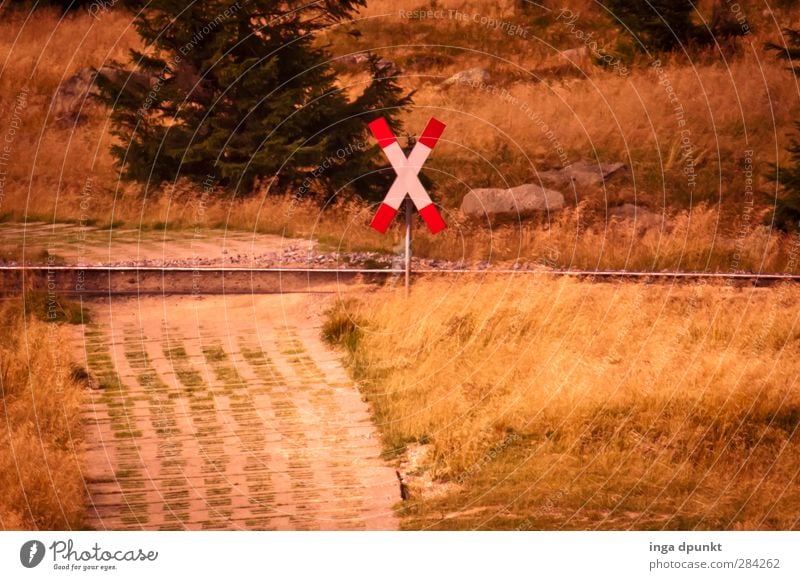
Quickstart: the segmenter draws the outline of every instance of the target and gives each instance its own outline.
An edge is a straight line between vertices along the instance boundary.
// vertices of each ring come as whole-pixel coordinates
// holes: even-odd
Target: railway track
[[[16,293],[22,289],[76,295],[214,294],[313,292],[336,292],[342,285],[371,284],[381,285],[394,282],[405,274],[401,269],[317,268],[167,267],[143,266],[0,266],[0,294]],[[418,269],[413,271],[412,276],[473,276],[500,275],[525,277],[535,275],[577,278],[596,282],[622,280],[687,283],[694,281],[702,281],[745,286],[767,286],[783,282],[800,282],[800,275],[773,273],[768,274],[701,272],[653,272],[602,270],[533,270],[490,268],[486,269]]]

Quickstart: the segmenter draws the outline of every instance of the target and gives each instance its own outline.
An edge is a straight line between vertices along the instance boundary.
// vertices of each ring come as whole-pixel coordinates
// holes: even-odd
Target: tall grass
[[[541,26],[534,17],[515,14],[513,1],[491,6],[459,0],[436,3],[441,17],[414,19],[403,15],[424,6],[419,2],[374,0],[366,12],[372,19],[355,25],[364,35],[354,40],[346,27],[331,34],[342,53],[379,46],[384,56],[405,66],[404,84],[415,90],[415,108],[407,117],[407,127],[413,133],[434,113],[447,118],[448,132],[425,168],[446,204],[455,207],[470,188],[512,186],[539,180],[538,172],[582,159],[624,162],[631,167],[627,177],[613,180],[606,188],[581,188],[563,193],[571,201],[589,200],[598,205],[635,201],[657,211],[664,206],[683,209],[699,202],[716,203],[739,214],[744,198],[744,152],[752,149],[757,191],[765,194],[760,207],[768,209],[775,186],[768,180],[771,164],[789,159],[784,150],[786,131],[792,131],[800,93],[784,64],[762,49],[766,40],[780,41],[780,29],[759,11],[746,10],[754,34],[739,41],[737,49],[717,47],[685,54],[636,56],[625,77],[591,63],[591,59],[563,56],[562,51],[583,46],[572,30],[590,34],[611,52],[621,37],[609,18],[589,2],[565,2],[564,6],[580,17],[572,28],[556,18],[560,3]],[[488,70],[492,78],[488,84],[443,86],[440,82],[457,72],[476,66]],[[529,27],[525,38],[481,23],[485,16],[494,22],[519,23]],[[777,10],[772,14],[782,26],[797,21],[797,10]],[[694,165],[696,183],[691,185],[684,172],[690,160]],[[681,148],[686,135],[691,151]],[[454,9],[467,18],[449,16]],[[657,58],[661,63],[660,70],[652,66]],[[353,83],[364,79],[354,73]]]
[[[762,50],[766,40],[781,40],[772,16],[748,10],[753,33],[740,41],[738,50],[714,48],[685,55],[661,56],[662,66],[656,70],[647,56],[631,57],[630,75],[622,76],[582,58],[568,60],[561,52],[581,45],[563,22],[520,12],[511,0],[489,6],[469,0],[446,0],[435,4],[441,10],[459,10],[466,18],[413,19],[400,12],[427,7],[415,0],[372,0],[357,22],[334,27],[320,38],[336,56],[371,49],[401,64],[400,84],[415,92],[415,105],[405,117],[407,132],[416,133],[432,114],[445,119],[449,128],[424,169],[444,207],[451,230],[435,238],[419,232],[415,251],[421,257],[539,262],[567,267],[781,270],[786,263],[787,241],[760,226],[769,222],[776,190],[770,179],[771,164],[787,160],[783,145],[792,128],[800,92],[784,64]],[[298,236],[313,236],[342,249],[394,251],[400,232],[386,239],[367,229],[372,209],[357,202],[327,206],[262,191],[250,196],[205,192],[186,181],[148,187],[120,182],[110,151],[108,111],[89,103],[85,121],[75,125],[56,122],[49,107],[57,85],[81,68],[127,60],[127,51],[142,44],[131,27],[132,15],[120,9],[102,14],[99,20],[82,13],[64,17],[54,10],[38,10],[32,14],[8,7],[0,8],[0,133],[8,128],[19,91],[29,90],[0,199],[0,219],[66,221],[151,228],[165,225],[189,229],[230,228]],[[483,221],[467,221],[456,209],[469,188],[539,183],[540,173],[580,159],[625,162],[630,168],[601,187],[564,187],[567,209],[542,219],[490,229]],[[592,2],[573,0],[563,5],[581,16],[576,25],[612,48],[620,39],[619,32]],[[634,203],[654,213],[661,223],[644,226],[629,219],[608,220],[607,209],[623,203]],[[443,86],[441,80],[475,65],[488,69],[492,78],[487,86]],[[367,79],[363,65],[336,61],[343,90],[358,93]],[[527,26],[525,38],[474,21],[474,15]],[[796,7],[774,12],[779,26],[798,20]],[[675,93],[683,119],[678,118],[668,90]],[[689,162],[697,175],[693,185],[686,177]],[[746,171],[751,161],[753,183],[749,191]],[[690,149],[682,148],[686,134]]]
[[[117,175],[109,149],[113,141],[106,122],[107,114],[90,99],[86,101],[84,119],[81,123],[59,122],[51,108],[54,96],[59,85],[82,68],[103,66],[115,60],[126,61],[129,49],[141,45],[131,26],[131,16],[123,12],[108,12],[98,21],[84,13],[62,16],[57,8],[39,8],[34,12],[6,3],[0,10],[0,131],[4,136],[14,120],[21,125],[11,141],[4,194],[0,201],[0,214],[9,214],[16,219],[28,217],[57,221],[80,218],[107,221],[111,209],[115,207],[115,193],[136,195],[132,189],[125,187],[117,192]],[[15,120],[14,109],[21,92],[26,95],[24,107],[17,107]],[[86,195],[91,195],[91,203],[80,206]]]
[[[431,441],[434,451],[426,468],[441,480],[459,483],[461,487],[442,499],[418,499],[410,508],[407,527],[512,528],[610,528],[797,529],[800,525],[800,494],[796,485],[800,466],[800,395],[797,388],[800,347],[800,291],[790,286],[767,290],[724,287],[584,283],[542,277],[417,283],[407,301],[400,292],[385,290],[365,297],[361,303],[343,302],[331,313],[327,326],[328,338],[348,346],[350,365],[372,405],[389,450],[401,451],[411,441]]]
[[[730,272],[742,270],[756,272],[795,270],[791,267],[793,238],[762,225],[737,221],[726,223],[715,208],[699,204],[695,209],[649,215],[647,223],[641,218],[607,219],[604,212],[583,204],[552,215],[550,220],[529,221],[502,224],[494,227],[482,227],[451,221],[451,228],[441,235],[433,237],[421,230],[417,232],[415,249],[424,256],[452,260],[476,260],[509,265],[515,262],[531,262],[551,267],[579,269],[610,269],[646,271],[685,270]]]
[[[83,433],[80,418],[80,410],[83,394],[80,384],[73,375],[66,338],[58,325],[46,323],[32,317],[23,317],[18,297],[0,304],[0,317],[3,321],[5,331],[0,339],[0,399],[2,403],[2,427],[0,431],[0,529],[45,530],[79,529],[83,526],[84,510],[84,488],[82,474]]]

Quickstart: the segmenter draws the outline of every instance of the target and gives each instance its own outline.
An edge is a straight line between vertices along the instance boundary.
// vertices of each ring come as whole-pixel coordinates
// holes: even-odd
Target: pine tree
[[[601,3],[608,9],[615,22],[624,34],[630,34],[643,51],[654,52],[670,51],[682,45],[693,44],[706,44],[713,39],[706,29],[695,25],[692,20],[695,8],[692,0],[605,0]]]
[[[108,0],[104,2],[96,0],[40,0],[33,4],[33,8],[38,8],[50,6],[57,6],[61,8],[62,12],[66,13],[70,11],[86,9],[91,8],[93,4],[96,4],[98,10],[113,8],[113,4]]]
[[[800,141],[796,138],[792,138],[787,149],[791,160],[789,165],[782,167],[773,165],[773,170],[769,177],[778,182],[781,187],[781,194],[775,201],[774,224],[781,230],[794,230],[800,228]],[[778,56],[789,63],[789,70],[796,76],[800,77],[800,44],[800,31],[787,29],[783,31],[787,41],[785,46],[767,43],[766,48],[777,52]],[[800,122],[795,122],[796,129],[800,132]]]
[[[125,0],[126,6],[137,13],[136,28],[148,46],[142,51],[131,51],[137,69],[152,76],[149,85],[134,75],[113,79],[106,76],[98,79],[103,99],[111,108],[114,131],[120,142],[111,149],[128,179],[155,184],[183,176],[202,183],[209,175],[226,188],[247,195],[259,182],[274,192],[292,191],[328,195],[345,185],[365,197],[376,197],[392,177],[386,172],[377,172],[380,150],[367,139],[367,122],[384,115],[397,132],[401,128],[396,115],[412,101],[395,82],[396,69],[373,55],[368,62],[373,78],[360,96],[351,101],[339,87],[325,47],[319,46],[316,33],[353,15],[366,0],[209,0],[187,3],[180,0]]]

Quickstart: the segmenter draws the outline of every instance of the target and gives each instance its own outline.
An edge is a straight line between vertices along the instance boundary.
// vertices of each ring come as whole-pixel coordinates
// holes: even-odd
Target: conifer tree
[[[770,177],[778,182],[781,187],[781,191],[775,202],[774,224],[780,229],[787,230],[797,230],[800,226],[800,139],[791,137],[787,151],[790,156],[789,164],[782,166],[773,166],[773,172]],[[800,30],[786,29],[784,33],[787,42],[784,46],[771,43],[766,44],[766,49],[776,51],[778,56],[789,63],[789,71],[800,78]],[[800,122],[795,122],[795,127],[800,132]]]
[[[602,4],[609,10],[617,25],[624,34],[630,34],[644,51],[655,52],[669,51],[686,44],[705,44],[712,41],[712,37],[705,28],[695,25],[692,20],[695,7],[691,0],[603,0]]]
[[[401,128],[396,115],[411,102],[411,95],[405,94],[395,81],[396,69],[373,55],[368,62],[372,78],[359,97],[351,100],[339,86],[328,54],[317,38],[318,31],[351,17],[366,0],[193,0],[125,0],[126,6],[137,14],[135,24],[147,47],[130,55],[137,71],[150,75],[150,83],[141,82],[142,75],[103,76],[98,80],[103,100],[110,106],[114,131],[120,142],[111,150],[122,166],[122,177],[146,183],[171,181],[182,175],[200,183],[213,175],[217,183],[245,195],[260,182],[276,192],[299,191],[310,194],[328,194],[345,185],[365,197],[376,197],[392,176],[387,172],[377,172],[380,150],[368,140],[367,122],[384,115],[396,131]]]

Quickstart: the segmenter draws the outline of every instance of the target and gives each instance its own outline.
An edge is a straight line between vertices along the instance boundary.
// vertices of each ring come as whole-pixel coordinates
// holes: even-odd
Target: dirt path
[[[81,356],[101,387],[93,390],[86,404],[89,522],[95,529],[397,529],[393,506],[400,498],[394,473],[380,458],[380,442],[365,404],[336,357],[318,338],[321,311],[325,297],[306,294],[287,295],[192,297],[159,297],[95,302],[91,306],[93,320],[84,333]]]
[[[275,235],[236,231],[216,230],[196,232],[190,229],[171,232],[152,230],[120,229],[108,230],[65,224],[28,223],[24,224],[0,224],[0,247],[13,254],[15,261],[21,261],[24,247],[25,262],[29,264],[46,264],[45,251],[67,265],[138,265],[203,267],[210,265],[236,267],[279,264],[307,260],[316,245],[313,241],[305,239],[292,239]]]

